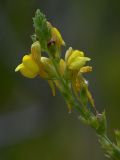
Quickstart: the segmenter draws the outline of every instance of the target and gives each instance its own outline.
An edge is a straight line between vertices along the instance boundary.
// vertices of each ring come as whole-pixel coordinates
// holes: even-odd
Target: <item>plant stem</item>
[[[68,101],[72,104],[71,105],[75,107],[82,117],[86,119],[86,115],[84,109],[83,111],[84,105],[83,107],[81,102],[81,105],[79,101],[78,103],[72,93],[71,88],[69,88],[67,84],[63,78],[61,77],[58,67],[58,63],[57,65],[56,61],[52,60],[54,66],[56,70],[57,75],[59,78],[59,80],[62,86],[61,89],[62,87],[61,93],[66,101]],[[108,138],[107,134],[98,133],[97,129],[95,127],[91,126],[92,125],[88,123],[88,125],[94,129],[98,137],[98,139],[102,147],[107,155],[107,157],[108,157],[114,160],[120,160],[120,148],[119,150],[118,146],[111,142],[112,141]],[[91,116],[94,116],[93,112],[92,114],[91,112],[90,114],[87,118],[87,120],[90,120]],[[95,117],[96,116],[97,116],[96,114]],[[97,112],[98,114],[98,111]]]

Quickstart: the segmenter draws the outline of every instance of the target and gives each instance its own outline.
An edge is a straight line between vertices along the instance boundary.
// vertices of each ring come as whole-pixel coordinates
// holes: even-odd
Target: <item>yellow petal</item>
[[[20,70],[21,74],[26,77],[29,78],[35,78],[37,75],[37,73],[33,72],[23,65],[23,66]]]
[[[38,64],[34,61],[30,55],[25,55],[23,58],[23,65],[34,74],[38,73],[39,72],[39,68]]]
[[[15,72],[19,71],[22,67],[23,69],[23,64],[21,64],[17,66],[15,70]]]
[[[71,47],[66,51],[65,58],[66,63],[68,59],[69,58],[73,51],[72,47]]]
[[[45,79],[49,79],[50,77],[46,71],[45,72],[44,66],[41,62],[39,65],[40,68],[39,73],[40,77]]]
[[[41,47],[39,41],[37,41],[33,43],[31,47],[31,53],[32,57],[35,61],[39,63],[41,56]]]
[[[64,40],[63,40],[61,35],[57,28],[53,27],[51,29],[52,36],[52,40],[53,40],[59,45],[65,45],[65,44]]]
[[[78,58],[74,59],[75,60],[71,62],[68,66],[69,69],[74,70],[78,70],[85,65],[86,62],[92,60],[88,57],[76,57]]]
[[[74,50],[70,56],[69,56],[67,64],[69,65],[70,63],[74,62],[77,57],[84,57],[84,53],[82,51],[76,50],[75,51]]]
[[[82,67],[80,70],[81,73],[85,73],[90,72],[92,71],[92,67],[90,66],[84,66],[86,67]]]
[[[60,72],[63,77],[66,67],[66,64],[64,60],[62,59],[60,59]]]

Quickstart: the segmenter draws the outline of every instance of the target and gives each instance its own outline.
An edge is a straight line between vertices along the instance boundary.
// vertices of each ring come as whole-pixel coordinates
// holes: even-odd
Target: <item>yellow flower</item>
[[[33,78],[37,76],[39,72],[39,67],[41,56],[41,47],[39,41],[34,42],[31,46],[31,53],[29,55],[25,55],[22,60],[22,63],[16,67],[15,71],[18,72],[16,71],[20,71],[22,75],[28,78]]]
[[[65,58],[67,65],[67,67],[71,70],[80,70],[80,68],[84,66],[86,62],[92,60],[88,57],[85,57],[83,52],[78,50],[72,50],[72,48],[68,48],[70,49],[66,52]]]
[[[52,40],[53,41],[55,41],[58,46],[65,45],[65,44],[64,40],[63,40],[61,35],[57,28],[53,27],[51,28]]]
[[[22,63],[16,67],[15,72],[20,71],[22,75],[28,78],[32,78],[36,77],[39,72],[39,67],[36,62],[32,59],[31,55],[25,55],[22,60]]]

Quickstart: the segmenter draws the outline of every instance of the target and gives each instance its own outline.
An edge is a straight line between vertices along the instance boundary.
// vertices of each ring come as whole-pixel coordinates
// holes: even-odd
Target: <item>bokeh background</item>
[[[70,46],[74,48],[83,50],[86,54],[92,58],[91,64],[93,67],[93,72],[86,76],[89,80],[91,92],[92,92],[98,109],[100,111],[106,110],[109,136],[114,140],[114,129],[120,128],[120,0],[70,0],[19,0],[0,0],[0,160],[68,160],[80,160],[106,160],[100,147],[94,132],[89,127],[85,126],[78,120],[76,112],[74,110],[70,116],[69,114],[66,105],[58,91],[56,97],[52,97],[51,91],[44,80],[37,78],[32,80],[24,78],[19,74],[14,72],[15,67],[20,63],[22,57],[25,53],[29,53],[31,44],[32,42],[30,36],[34,31],[32,24],[32,18],[34,15],[36,9],[39,8],[47,15],[47,17],[52,24],[59,28],[67,45],[65,49],[63,49],[63,56],[66,49]]]

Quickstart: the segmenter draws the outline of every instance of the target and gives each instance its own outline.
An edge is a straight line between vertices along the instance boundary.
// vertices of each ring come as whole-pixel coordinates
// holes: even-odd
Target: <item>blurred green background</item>
[[[65,103],[58,91],[56,97],[52,97],[51,91],[44,80],[37,78],[32,80],[24,78],[21,75],[14,72],[15,67],[20,63],[22,56],[30,51],[31,41],[30,36],[33,32],[32,19],[37,8],[40,8],[47,16],[50,22],[60,30],[67,45],[65,49],[63,49],[63,56],[66,49],[70,46],[74,48],[83,50],[88,56],[92,58],[91,64],[93,67],[93,72],[86,76],[89,80],[91,91],[95,100],[96,105],[99,111],[106,110],[107,115],[109,136],[114,140],[114,129],[120,128],[120,1],[118,0],[71,0],[43,0],[0,0],[0,160],[68,160],[66,159],[73,160],[106,160],[100,147],[94,132],[90,128],[85,126],[78,120],[76,112],[74,110],[70,116]]]

